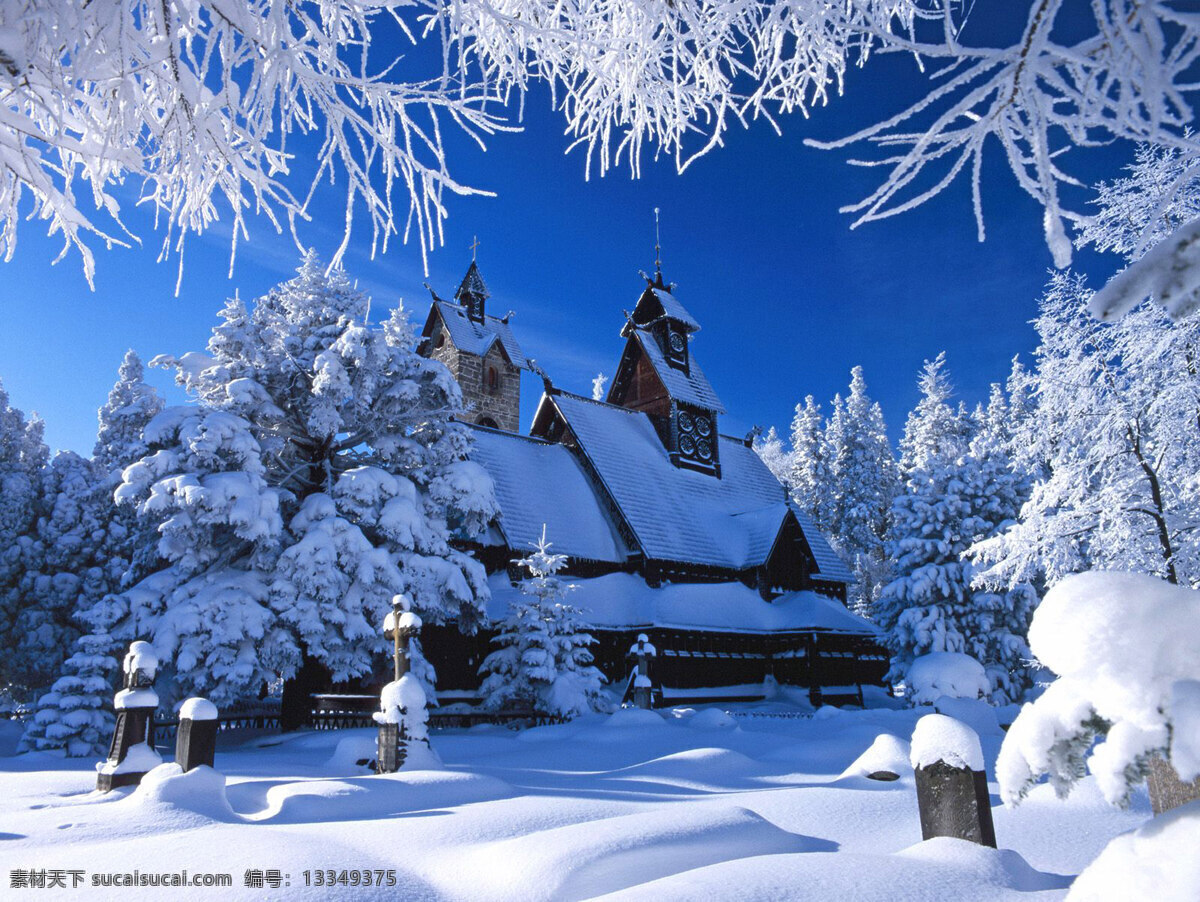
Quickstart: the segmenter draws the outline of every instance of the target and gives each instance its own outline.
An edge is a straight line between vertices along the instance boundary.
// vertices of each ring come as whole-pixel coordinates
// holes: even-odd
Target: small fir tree
[[[588,647],[596,641],[585,629],[580,610],[564,601],[572,587],[557,576],[566,563],[566,555],[551,553],[544,526],[543,533],[532,554],[515,562],[529,571],[531,577],[520,584],[522,598],[512,603],[498,635],[492,640],[501,647],[488,656],[479,672],[486,675],[481,690],[488,708],[526,707],[538,713],[563,718],[570,718],[598,709],[603,675],[592,665],[593,657]]]

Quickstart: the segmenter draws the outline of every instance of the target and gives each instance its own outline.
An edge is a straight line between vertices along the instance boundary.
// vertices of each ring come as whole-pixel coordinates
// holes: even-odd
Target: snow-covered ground
[[[433,733],[433,741],[446,769],[381,776],[368,774],[354,759],[371,752],[373,730],[259,736],[217,751],[221,778],[203,769],[104,796],[95,794],[92,763],[39,753],[14,756],[14,725],[0,722],[0,861],[6,898],[222,898],[565,900],[603,896],[633,899],[848,899],[925,900],[1056,899],[1113,836],[1144,823],[1150,812],[1143,794],[1123,813],[1104,803],[1090,778],[1065,802],[1043,784],[1017,809],[1001,808],[992,787],[999,852],[948,838],[922,842],[912,773],[903,760],[904,742],[880,742],[864,766],[854,762],[882,733],[910,739],[919,710],[819,711],[811,718],[761,716],[784,708],[764,705],[656,712],[631,710],[518,732],[493,726]],[[91,886],[96,875],[174,872],[230,874],[232,887],[124,888]],[[9,892],[14,872],[63,870],[67,889]],[[902,775],[896,782],[872,782],[859,774],[891,757]],[[985,730],[981,740],[990,773],[1002,735]],[[264,873],[262,887],[246,887],[247,871]],[[73,890],[71,870],[84,872],[84,886]]]

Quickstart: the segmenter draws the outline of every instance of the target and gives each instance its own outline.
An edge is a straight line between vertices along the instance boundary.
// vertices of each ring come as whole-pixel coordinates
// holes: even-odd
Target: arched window
[[[486,416],[482,416],[477,420],[477,424],[483,426],[491,428],[499,428],[498,423],[490,417]]]
[[[445,332],[439,332],[435,340],[434,345],[435,349],[441,349],[445,344]]]
[[[499,376],[495,367],[489,366],[486,370],[484,378],[484,385],[488,392],[494,393],[498,390],[499,384]]]

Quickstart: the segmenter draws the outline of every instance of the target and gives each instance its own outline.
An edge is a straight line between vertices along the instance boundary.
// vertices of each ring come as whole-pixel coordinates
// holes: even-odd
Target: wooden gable
[[[671,414],[671,396],[659,375],[634,338],[629,337],[606,401],[628,409],[644,412],[652,416],[669,418]]]

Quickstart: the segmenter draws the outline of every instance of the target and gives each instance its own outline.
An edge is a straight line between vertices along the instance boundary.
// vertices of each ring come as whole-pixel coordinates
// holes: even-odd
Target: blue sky
[[[880,58],[850,78],[846,96],[811,116],[780,119],[782,137],[762,121],[730,132],[725,145],[677,176],[670,161],[646,162],[637,181],[624,169],[585,182],[581,153],[566,154],[562,128],[543,95],[531,98],[522,134],[496,136],[485,153],[464,139],[453,141],[451,170],[461,181],[497,192],[497,198],[450,198],[445,246],[431,254],[428,280],[443,296],[453,291],[470,260],[472,236],[479,236],[478,263],[492,293],[489,312],[514,311],[517,337],[560,386],[586,394],[597,371],[611,375],[621,352],[622,309],[631,309],[643,286],[637,271],[654,267],[654,207],[661,208],[663,273],[702,326],[692,347],[729,411],[720,430],[742,436],[752,425],[787,427],[793,406],[809,393],[825,404],[848,384],[850,367],[863,364],[872,396],[881,402],[894,438],[917,397],[915,382],[921,363],[944,349],[960,397],[970,403],[986,399],[989,383],[1005,378],[1012,355],[1033,351],[1035,303],[1052,262],[1042,237],[1040,209],[1017,187],[994,146],[985,170],[986,243],[978,244],[965,181],[912,213],[854,230],[838,207],[861,199],[881,173],[847,165],[843,154],[806,148],[802,139],[837,137],[899,109],[921,84],[909,59]],[[182,291],[175,297],[176,263],[155,263],[160,236],[145,228],[143,249],[98,251],[96,291],[89,291],[75,255],[52,267],[60,243],[44,236],[37,221],[23,221],[14,261],[0,265],[0,375],[16,406],[44,417],[51,448],[91,452],[96,416],[127,347],[149,357],[202,348],[226,296],[256,297],[293,273],[299,252],[264,221],[252,222],[250,244],[243,243],[232,279],[228,278],[228,231],[221,228],[188,244]],[[419,321],[429,308],[418,247],[395,242],[385,256],[367,259],[365,229],[347,257],[347,267],[382,308],[403,299]],[[335,189],[301,236],[327,258],[340,241],[340,195]],[[1080,160],[1085,178],[1113,177],[1127,147]],[[1115,270],[1116,259],[1083,252],[1075,264],[1099,281]],[[532,379],[522,413],[527,423],[540,383]],[[168,373],[157,371],[150,380],[173,393]]]

